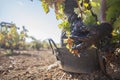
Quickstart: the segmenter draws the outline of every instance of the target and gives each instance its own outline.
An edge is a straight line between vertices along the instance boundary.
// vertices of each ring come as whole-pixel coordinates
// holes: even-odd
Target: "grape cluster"
[[[72,48],[72,50],[79,50],[79,48],[81,45],[83,41],[81,40],[84,38],[88,35],[89,32],[86,30],[86,26],[84,26],[84,25],[81,18],[77,18],[73,23],[70,28],[71,28],[70,33],[71,31],[70,38],[74,40]]]
[[[86,25],[88,26],[84,25],[84,24],[82,19],[77,17],[78,18],[74,17],[74,19],[72,16],[72,20],[70,17],[69,22],[71,21],[70,32],[70,37],[68,38],[72,39],[72,45],[71,49],[72,48],[71,50],[73,51],[74,54],[74,50],[77,50],[78,54],[79,53],[84,50],[87,50],[85,49],[89,47],[93,44],[95,45],[98,44],[101,40],[105,40],[103,39],[107,37],[105,36],[109,36],[111,34],[112,30],[112,26],[108,23],[102,23],[99,25],[95,24],[97,25]]]

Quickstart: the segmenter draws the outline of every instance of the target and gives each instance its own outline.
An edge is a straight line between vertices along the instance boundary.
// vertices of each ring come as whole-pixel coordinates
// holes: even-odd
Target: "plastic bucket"
[[[90,73],[99,69],[99,64],[97,52],[97,49],[92,47],[87,49],[80,54],[80,57],[78,57],[78,56],[71,53],[70,53],[68,49],[64,47],[58,48],[57,47],[53,40],[51,38],[49,41],[51,46],[52,46],[51,42],[53,43],[54,47],[55,48],[57,49],[54,49],[53,52],[55,55],[58,61],[59,60],[61,64],[63,70],[66,71],[76,73]],[[55,50],[55,52],[54,51]]]
[[[62,69],[69,72],[80,73],[90,73],[99,69],[98,58],[96,51],[96,49],[94,48],[90,48],[86,50],[80,54],[80,57],[79,57],[76,55],[71,54],[68,49],[64,48],[58,48],[58,52],[57,57],[60,62],[61,62]]]

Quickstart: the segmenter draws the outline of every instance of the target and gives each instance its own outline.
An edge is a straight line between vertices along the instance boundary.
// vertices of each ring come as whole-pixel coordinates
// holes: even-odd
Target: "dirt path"
[[[24,51],[21,53],[14,54],[10,55],[7,55],[1,54],[0,59],[0,78],[3,80],[11,80],[15,79],[14,80],[18,79],[23,80],[29,80],[36,79],[36,80],[42,77],[42,75],[41,75],[44,70],[45,67],[55,62],[55,57],[53,56],[51,56],[50,51],[38,51],[40,52],[36,51]]]
[[[51,51],[43,50],[45,51],[23,51],[20,53],[13,54],[9,55],[4,54],[2,51],[0,54],[0,80],[108,80],[101,72],[97,72],[89,74],[90,75],[86,74],[77,74],[66,72],[65,72],[59,68],[60,67],[56,64],[56,60],[55,56],[52,55]],[[54,64],[54,68],[53,66]]]

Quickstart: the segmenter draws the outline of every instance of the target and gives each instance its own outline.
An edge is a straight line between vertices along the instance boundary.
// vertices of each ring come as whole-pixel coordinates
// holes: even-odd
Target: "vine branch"
[[[101,4],[100,13],[100,22],[102,23],[106,22],[106,13],[105,13],[107,8],[106,5],[106,0],[101,0]]]

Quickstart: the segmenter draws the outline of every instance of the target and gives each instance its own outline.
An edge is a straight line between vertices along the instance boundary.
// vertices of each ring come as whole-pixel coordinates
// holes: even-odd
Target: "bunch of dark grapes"
[[[109,36],[110,35],[111,35],[112,30],[113,30],[111,25],[108,23],[101,23],[100,25],[94,24],[96,25],[86,25],[88,26],[84,25],[84,24],[82,19],[77,17],[76,19],[76,17],[74,18],[72,17],[71,21],[72,21],[70,29],[71,29],[70,32],[70,37],[68,38],[72,39],[72,49],[70,49],[74,52],[72,53],[77,52],[79,53],[89,47],[90,47],[93,43],[96,47],[100,45],[96,45],[96,44],[100,43],[101,40],[105,41],[106,40],[105,38]],[[76,50],[78,51],[73,51]],[[99,44],[101,45],[103,44]]]
[[[83,22],[81,18],[77,18],[72,24],[70,28],[70,33],[71,31],[70,37],[73,41],[72,50],[78,50],[78,52],[80,52],[80,48],[82,43],[83,43],[82,39],[83,39],[88,35],[89,31],[85,30],[87,29]]]

